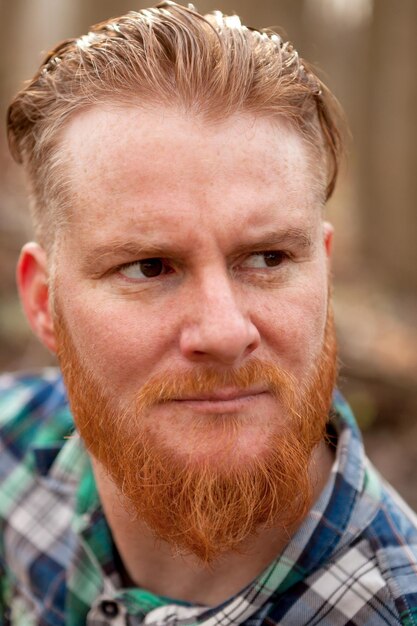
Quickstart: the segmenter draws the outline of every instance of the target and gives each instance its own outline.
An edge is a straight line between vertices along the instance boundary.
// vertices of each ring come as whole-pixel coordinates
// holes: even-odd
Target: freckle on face
[[[216,125],[186,116],[174,110],[146,111],[133,107],[97,107],[74,118],[65,131],[69,167],[75,189],[75,214],[58,260],[59,294],[63,313],[77,352],[99,381],[123,406],[151,377],[166,371],[182,372],[208,366],[222,370],[239,366],[252,357],[277,363],[302,383],[321,350],[327,309],[327,278],[325,254],[320,243],[321,222],[319,208],[312,193],[310,160],[300,137],[282,123],[237,116]],[[109,276],[94,280],[83,273],[86,257],[92,250],[113,241],[138,241],[152,251],[157,246],[174,246],[182,258],[178,276],[132,290]],[[230,269],[238,247],[262,237],[264,232],[290,230],[306,231],[318,244],[310,259],[292,265],[287,279],[268,287],[249,281]],[[166,429],[167,440],[173,435],[168,417],[157,427]]]

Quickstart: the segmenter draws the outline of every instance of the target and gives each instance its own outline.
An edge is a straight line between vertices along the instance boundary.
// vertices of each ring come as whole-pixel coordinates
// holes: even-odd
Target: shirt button
[[[107,600],[103,600],[101,603],[101,609],[104,615],[108,617],[115,617],[119,614],[119,609],[118,605],[115,601]]]

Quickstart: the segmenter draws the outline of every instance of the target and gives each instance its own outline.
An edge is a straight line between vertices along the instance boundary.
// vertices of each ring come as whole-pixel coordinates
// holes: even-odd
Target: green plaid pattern
[[[100,505],[88,457],[74,428],[61,377],[57,370],[49,369],[35,375],[3,375],[0,382],[0,626],[133,626],[141,624],[152,626],[276,626],[322,625],[327,626],[417,624],[417,518],[396,493],[380,477],[365,457],[360,435],[351,412],[341,396],[335,393],[331,422],[337,433],[337,457],[326,487],[299,529],[283,552],[254,582],[218,607],[205,607],[159,598],[141,589],[123,588],[117,569],[117,561],[110,531]]]

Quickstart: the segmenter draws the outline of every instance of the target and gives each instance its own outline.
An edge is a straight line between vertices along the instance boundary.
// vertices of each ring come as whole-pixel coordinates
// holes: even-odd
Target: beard
[[[336,343],[332,312],[328,313],[322,349],[309,377],[301,383],[284,370],[271,363],[252,358],[240,368],[223,371],[199,366],[186,372],[166,372],[150,379],[139,389],[133,398],[122,403],[109,390],[109,383],[105,384],[83,362],[74,345],[58,307],[54,318],[59,360],[76,426],[89,452],[104,468],[116,486],[122,502],[132,518],[145,523],[155,537],[170,544],[176,553],[193,554],[203,563],[207,564],[230,551],[242,551],[262,529],[277,527],[288,531],[300,522],[311,506],[312,494],[310,463],[313,451],[324,438],[337,370]],[[246,390],[260,382],[277,401],[278,416],[262,453],[241,455],[237,442],[246,425],[241,416],[233,414],[191,417],[189,427],[198,438],[214,437],[219,453],[196,459],[192,449],[188,455],[180,454],[161,438],[152,422],[152,409],[172,401],[230,386]],[[262,416],[253,415],[250,419],[256,423]]]

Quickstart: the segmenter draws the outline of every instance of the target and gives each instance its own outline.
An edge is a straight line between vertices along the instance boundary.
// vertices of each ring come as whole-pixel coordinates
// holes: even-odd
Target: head
[[[332,228],[323,221],[322,209],[335,184],[341,150],[340,120],[333,97],[291,46],[272,33],[252,30],[218,12],[203,17],[192,9],[166,2],[153,9],[130,14],[95,26],[87,36],[58,45],[8,110],[11,151],[27,170],[37,242],[24,247],[18,271],[20,289],[27,316],[39,338],[59,357],[78,429],[93,457],[107,470],[133,515],[145,521],[159,537],[206,560],[240,545],[265,525],[292,526],[310,504],[310,464],[315,448],[323,438],[335,377],[335,345],[329,299],[329,261]]]

